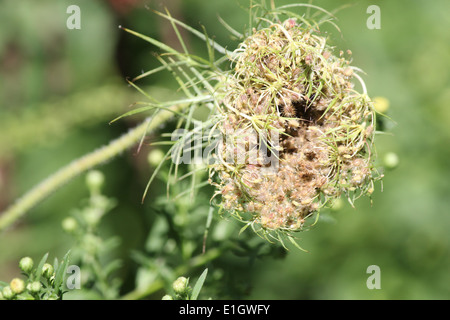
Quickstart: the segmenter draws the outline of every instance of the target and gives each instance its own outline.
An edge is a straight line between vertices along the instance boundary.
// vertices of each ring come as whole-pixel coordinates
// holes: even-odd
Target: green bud
[[[98,194],[91,198],[91,207],[95,207],[97,209],[104,211],[106,211],[111,208],[113,201],[109,198],[100,194]]]
[[[384,165],[389,169],[393,169],[398,166],[399,162],[399,158],[397,154],[393,152],[388,152],[390,153],[385,154],[384,159],[383,157]]]
[[[53,276],[54,270],[53,266],[51,264],[45,263],[43,266],[42,270],[42,274],[45,278],[49,279]]]
[[[338,198],[332,202],[331,209],[333,211],[339,211],[344,205],[344,203],[342,199],[340,198]]]
[[[85,234],[82,240],[82,241],[85,252],[91,254],[89,255],[94,255],[98,252],[100,244],[101,244],[101,239],[98,237],[94,235],[90,234]]]
[[[32,282],[27,285],[27,289],[31,292],[33,293],[37,293],[41,290],[42,286],[40,282],[39,281],[35,281],[33,282]]]
[[[28,257],[25,257],[20,260],[19,265],[20,269],[26,273],[29,273],[32,269],[34,264],[32,258]]]
[[[92,193],[96,194],[100,192],[100,190],[104,183],[105,178],[104,177],[103,173],[97,170],[92,170],[87,173],[86,179],[86,183],[91,192]]]
[[[388,99],[384,97],[376,97],[373,99],[374,105],[374,107],[376,111],[381,113],[385,113],[389,108],[390,103]]]
[[[186,293],[188,284],[188,279],[184,277],[179,277],[178,279],[174,281],[173,286],[173,288],[176,294],[182,295],[182,294]]]
[[[12,299],[15,295],[10,286],[7,286],[3,288],[2,292],[3,298],[8,299],[6,300]]]
[[[83,210],[83,217],[86,222],[89,226],[93,227],[97,226],[105,212],[102,210],[95,208],[90,207]]]
[[[150,151],[147,158],[148,162],[152,167],[156,167],[163,161],[165,156],[164,152],[159,149],[155,149],[151,151]]]
[[[78,226],[78,223],[76,219],[72,217],[66,217],[62,222],[62,227],[65,232],[69,233],[73,233],[77,230]]]
[[[14,294],[18,294],[22,293],[25,289],[25,283],[22,279],[18,278],[14,278],[10,283],[10,287],[11,289]]]
[[[168,295],[164,295],[162,298],[162,300],[174,300],[172,296]]]

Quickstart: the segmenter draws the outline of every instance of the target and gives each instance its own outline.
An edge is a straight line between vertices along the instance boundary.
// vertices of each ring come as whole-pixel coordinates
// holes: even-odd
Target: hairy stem
[[[152,118],[150,123],[146,121],[132,129],[127,133],[103,147],[83,156],[67,165],[37,185],[16,202],[0,214],[0,232],[11,225],[25,214],[29,210],[53,192],[78,175],[118,155],[122,152],[136,144],[147,133],[157,128],[172,117],[173,114],[188,106],[184,104],[171,107],[166,110],[162,110]]]

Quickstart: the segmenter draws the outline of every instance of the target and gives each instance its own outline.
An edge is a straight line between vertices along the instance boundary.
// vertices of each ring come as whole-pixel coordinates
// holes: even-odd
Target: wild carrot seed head
[[[217,157],[223,159],[213,166],[213,172],[217,174],[219,181],[216,185],[222,194],[221,206],[239,219],[248,223],[260,225],[263,231],[292,232],[301,230],[309,218],[323,206],[344,195],[351,201],[370,190],[377,175],[373,167],[374,153],[372,149],[375,121],[374,109],[371,101],[365,92],[359,94],[354,87],[355,70],[345,58],[343,51],[336,57],[326,42],[326,38],[312,28],[299,24],[292,18],[282,23],[273,23],[268,27],[255,31],[242,42],[232,59],[233,69],[224,86],[225,96],[221,106],[225,115],[219,124],[224,140]],[[233,153],[226,142],[232,140]],[[237,151],[240,156],[229,156]],[[255,154],[260,154],[252,163]],[[245,219],[243,213],[248,213]]]

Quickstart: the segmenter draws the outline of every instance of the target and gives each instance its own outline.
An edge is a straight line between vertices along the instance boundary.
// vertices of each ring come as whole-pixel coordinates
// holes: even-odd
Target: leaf
[[[186,24],[172,17],[157,11],[152,11],[155,13],[169,20],[174,22],[185,29],[190,32],[204,41],[208,41],[208,40],[205,36],[205,35]],[[210,40],[212,45],[216,51],[217,51],[222,54],[226,54],[230,52],[220,45],[214,41]]]
[[[139,33],[134,31],[120,26],[121,29],[142,39],[148,42],[169,53],[175,54],[179,53],[178,52],[169,46],[163,43],[152,38]]]
[[[189,53],[187,49],[186,45],[174,22],[174,21],[169,19],[171,23],[172,27],[174,30],[181,45],[183,49],[184,53],[188,55]],[[169,11],[168,11],[166,7],[166,14],[171,18]]]
[[[143,104],[147,105],[147,106],[134,109],[123,114],[110,121],[110,124],[122,118],[153,109],[160,109],[164,110],[169,111],[181,117],[184,117],[184,115],[170,108],[171,107],[176,105],[187,104],[198,101],[203,102],[209,102],[211,99],[207,97],[209,100],[201,101],[207,98],[203,97],[192,99],[184,99],[175,101],[171,101],[158,104],[140,102],[135,104]]]
[[[60,287],[63,282],[66,269],[67,269],[69,263],[69,259],[70,249],[65,255],[63,258],[63,260],[56,271],[54,286],[59,292],[60,288]]]
[[[219,22],[225,27],[228,31],[239,39],[243,39],[244,37],[244,36],[233,28],[227,23],[218,15],[217,17]]]
[[[0,289],[2,289],[7,286],[10,285],[6,282],[2,281],[0,281]]]
[[[53,266],[55,271],[56,269],[57,271],[59,264],[58,259],[55,257]]]
[[[39,262],[38,266],[35,271],[35,281],[39,281],[41,276],[43,267],[47,260],[49,253],[46,253],[40,261],[40,264]]]
[[[312,8],[322,12],[331,17],[335,19],[337,19],[332,13],[318,6],[316,6],[311,4],[293,3],[295,4],[290,4],[278,7],[277,9],[284,9],[294,7],[303,7]]]
[[[299,245],[294,239],[292,236],[287,236],[289,240],[294,246],[302,251],[309,253],[309,251],[299,246]]]
[[[123,264],[121,260],[114,260],[108,264],[104,269],[104,271],[103,271],[106,277],[108,276],[115,271],[121,268]]]
[[[201,289],[202,288],[207,275],[208,269],[206,268],[200,276],[196,283],[194,287],[191,295],[190,300],[197,300],[199,294]]]
[[[239,235],[243,233],[251,224],[252,223],[248,223],[246,224],[240,229],[239,234]]]

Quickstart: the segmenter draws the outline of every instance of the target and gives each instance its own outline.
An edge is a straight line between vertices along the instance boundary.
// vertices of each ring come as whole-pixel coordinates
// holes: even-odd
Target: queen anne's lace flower
[[[355,90],[353,79],[361,80],[346,57],[352,53],[334,55],[325,38],[316,31],[298,24],[292,18],[281,24],[275,24],[260,30],[256,30],[240,45],[232,59],[234,68],[225,85],[226,94],[223,103],[224,115],[219,125],[223,137],[213,170],[218,175],[217,194],[221,196],[221,207],[236,217],[252,225],[259,225],[263,231],[297,231],[303,228],[307,220],[323,206],[345,194],[351,202],[360,195],[373,193],[373,182],[377,177],[373,164],[374,157],[373,146],[375,115],[373,104],[365,92],[360,93]]]

